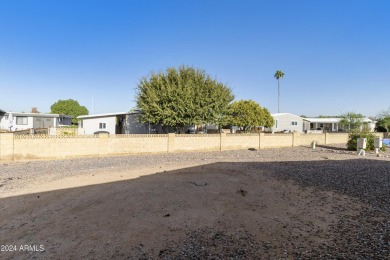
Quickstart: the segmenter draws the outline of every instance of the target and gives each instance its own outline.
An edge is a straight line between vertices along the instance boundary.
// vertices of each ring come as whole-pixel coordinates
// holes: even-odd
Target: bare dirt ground
[[[369,153],[364,159],[337,147],[321,147],[314,151],[306,147],[298,148],[173,154],[49,161],[9,163],[0,164],[0,259],[272,259],[355,258],[390,259],[390,160],[387,153],[380,159]]]

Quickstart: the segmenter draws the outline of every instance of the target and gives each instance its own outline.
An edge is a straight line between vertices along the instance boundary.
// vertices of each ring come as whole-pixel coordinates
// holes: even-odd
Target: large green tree
[[[89,113],[88,109],[84,106],[81,106],[78,102],[78,101],[72,99],[68,99],[66,100],[59,100],[52,105],[51,108],[51,113],[56,114],[62,114],[69,115],[73,116],[72,122],[73,124],[77,124],[78,122],[77,117],[81,115],[88,115]]]
[[[375,131],[376,130],[378,132],[390,132],[390,116],[386,117],[384,117],[377,120],[376,125]]]
[[[185,66],[181,66],[178,68],[168,68],[165,72],[157,73],[153,73],[148,77],[144,77],[139,83],[137,87],[138,94],[136,99],[137,107],[143,112],[140,118],[141,122],[149,122],[153,124],[160,124],[163,126],[171,126],[177,128],[181,128],[187,125],[196,125],[208,123],[223,125],[226,119],[226,115],[228,106],[234,98],[231,89],[205,73],[205,71],[191,67]]]
[[[390,107],[386,110],[381,111],[379,115],[378,116],[378,121],[377,119],[375,130],[379,132],[390,132]]]
[[[353,112],[348,112],[340,116],[341,120],[340,119],[339,123],[344,129],[347,128],[349,132],[350,131],[355,130],[359,128],[363,125],[363,120],[364,116],[362,114],[358,114]]]
[[[275,74],[274,73],[274,77],[278,80],[278,113],[280,113],[280,79],[284,77],[284,73],[280,70],[277,70]]]
[[[236,101],[231,104],[229,109],[230,113],[230,124],[234,125],[239,127],[246,132],[249,131],[257,126],[271,127],[274,123],[274,119],[266,108],[262,108],[259,104],[252,100],[239,100],[241,101]]]

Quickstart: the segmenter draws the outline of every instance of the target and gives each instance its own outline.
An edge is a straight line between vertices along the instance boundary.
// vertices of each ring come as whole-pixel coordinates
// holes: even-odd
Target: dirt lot
[[[296,148],[253,151],[237,151],[118,157],[99,159],[5,163],[0,164],[0,231],[1,259],[82,259],[200,259],[351,258],[389,258],[390,236],[390,159],[386,157],[378,158],[371,154],[360,158],[341,149],[324,147],[313,151],[308,148]]]

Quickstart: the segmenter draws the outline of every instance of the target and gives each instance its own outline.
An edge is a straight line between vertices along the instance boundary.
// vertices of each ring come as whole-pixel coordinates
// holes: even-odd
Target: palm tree
[[[277,70],[274,76],[278,81],[278,113],[280,113],[280,78],[283,78],[284,77],[284,73],[280,70]]]

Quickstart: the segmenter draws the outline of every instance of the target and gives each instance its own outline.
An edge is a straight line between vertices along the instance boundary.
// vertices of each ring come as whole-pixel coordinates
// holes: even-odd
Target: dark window
[[[23,117],[19,116],[17,117],[16,118],[16,124],[19,125],[27,125],[28,123],[28,119],[27,117]]]

